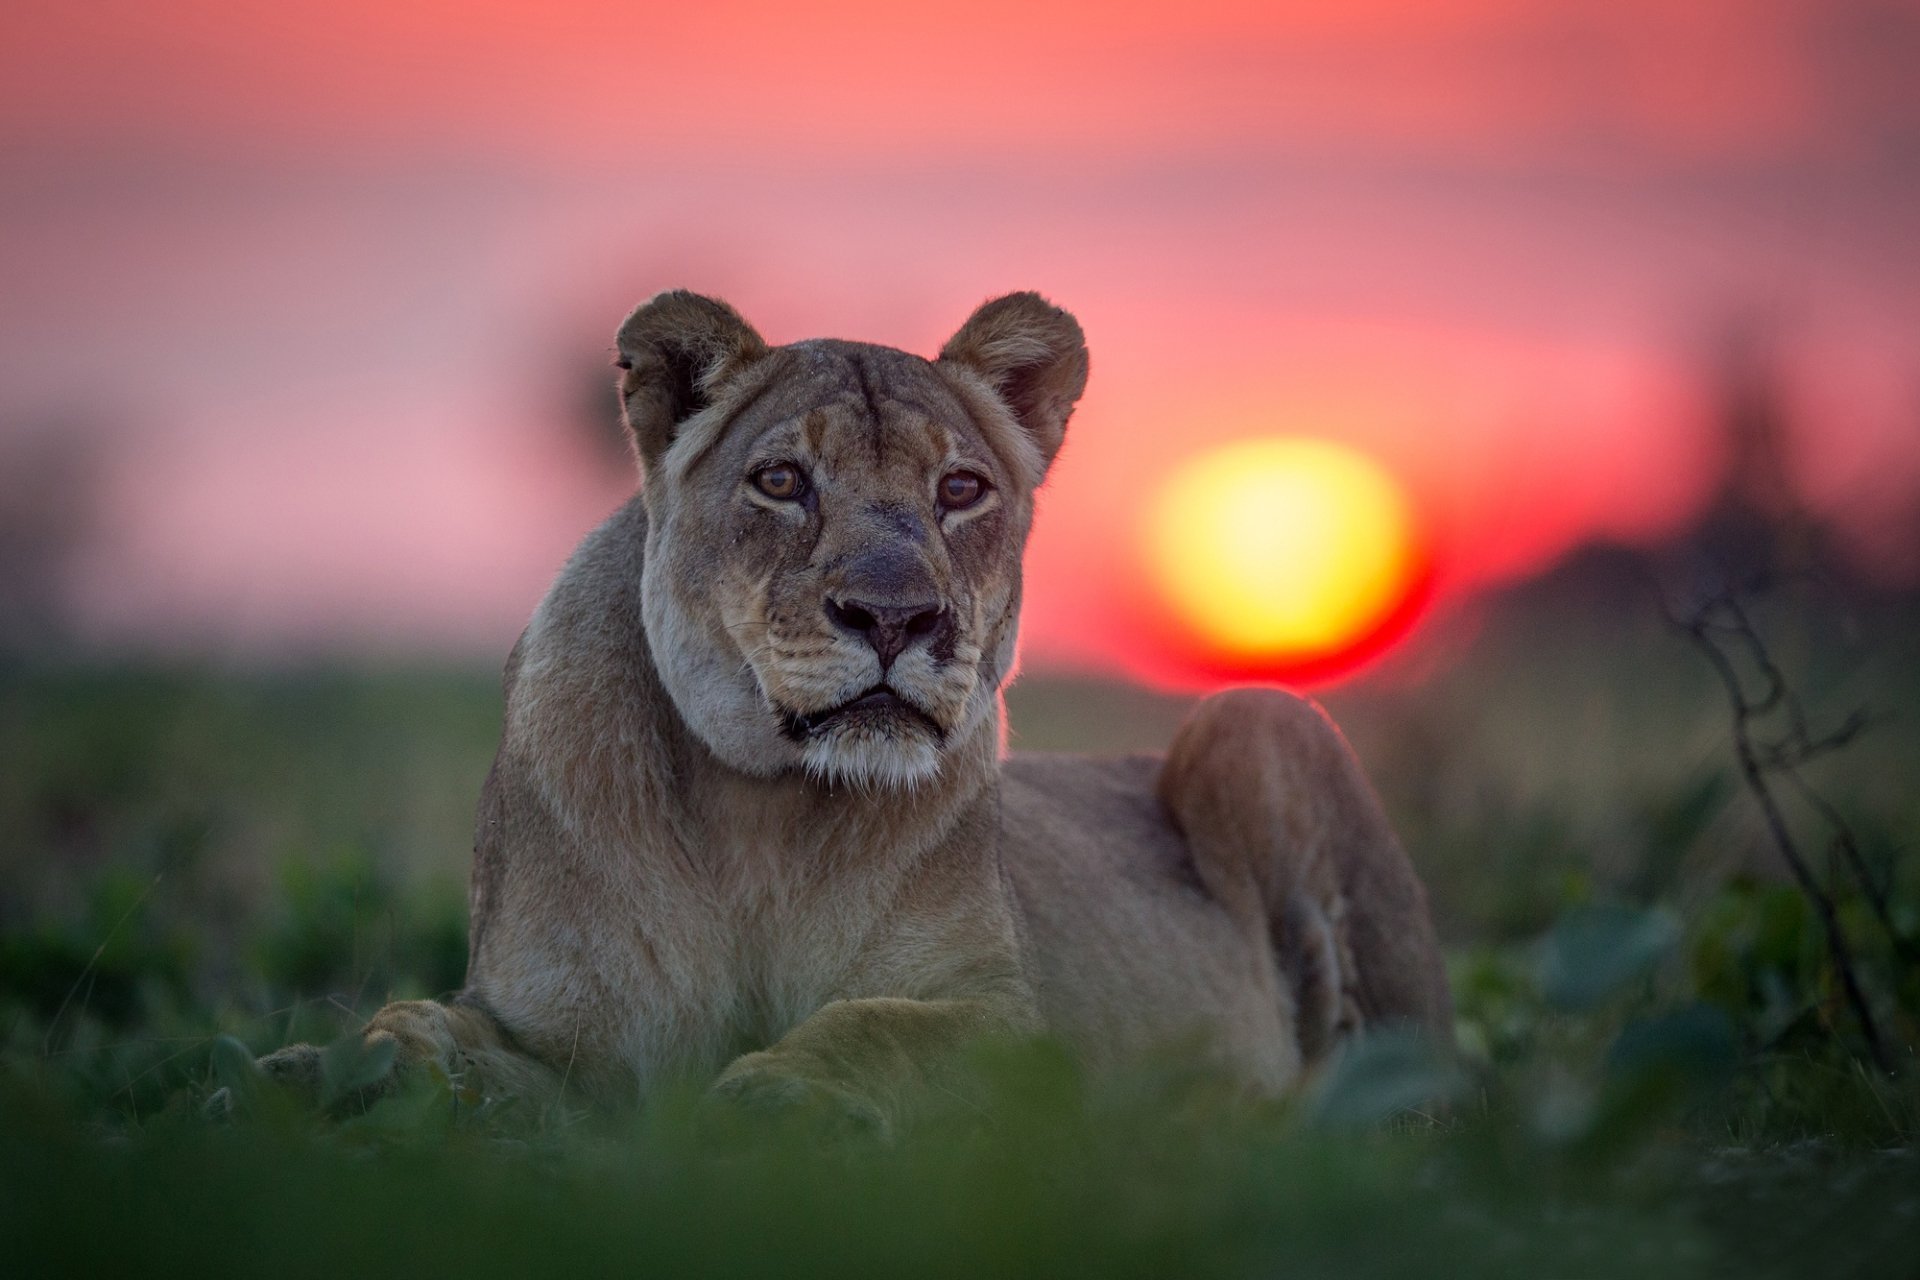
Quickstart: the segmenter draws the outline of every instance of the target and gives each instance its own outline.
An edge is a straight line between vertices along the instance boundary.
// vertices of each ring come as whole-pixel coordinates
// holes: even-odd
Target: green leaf
[[[1735,1029],[1725,1012],[1712,1006],[1697,1004],[1630,1023],[1620,1032],[1607,1056],[1608,1073],[1622,1077],[1660,1076],[1691,1086],[1706,1086],[1720,1083],[1730,1075],[1739,1057]]]
[[[445,1134],[450,1130],[455,1118],[453,1099],[444,1074],[437,1081],[427,1073],[410,1073],[400,1086],[383,1094],[362,1112],[345,1120],[341,1130],[356,1139],[381,1144],[412,1141]]]
[[[1616,905],[1593,905],[1576,908],[1565,913],[1540,943],[1537,972],[1543,996],[1553,1005],[1565,1011],[1585,1011],[1593,1008],[1648,974],[1673,947],[1681,933],[1677,919],[1669,912]]]
[[[236,1104],[255,1096],[264,1080],[264,1076],[257,1066],[254,1056],[241,1041],[230,1035],[222,1034],[214,1040],[211,1052],[211,1064],[214,1076],[219,1085],[230,1090]]]
[[[1460,1086],[1459,1074],[1426,1037],[1407,1029],[1389,1028],[1362,1035],[1349,1042],[1312,1092],[1308,1105],[1312,1124],[1333,1128],[1363,1128],[1452,1096]]]
[[[1607,1057],[1604,1088],[1586,1130],[1574,1145],[1575,1154],[1594,1168],[1603,1167],[1621,1158],[1685,1108],[1711,1095],[1731,1078],[1739,1056],[1734,1028],[1726,1013],[1711,1006],[1697,1004],[1629,1023],[1616,1039]]]
[[[383,1083],[392,1073],[398,1043],[389,1036],[372,1042],[357,1032],[334,1041],[322,1055],[323,1105],[330,1106],[356,1093]]]

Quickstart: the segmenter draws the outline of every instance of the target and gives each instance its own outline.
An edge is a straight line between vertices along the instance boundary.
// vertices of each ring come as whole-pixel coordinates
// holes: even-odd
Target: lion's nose
[[[826,603],[827,616],[837,627],[862,637],[877,652],[884,670],[903,652],[920,638],[932,636],[942,630],[946,620],[946,611],[939,604],[931,602],[902,605],[885,605],[852,599],[840,600],[829,598]]]

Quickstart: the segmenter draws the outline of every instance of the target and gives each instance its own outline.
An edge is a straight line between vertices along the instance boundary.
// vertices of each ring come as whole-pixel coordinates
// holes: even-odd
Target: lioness
[[[504,737],[478,807],[467,987],[448,1003],[395,1002],[373,1017],[366,1035],[397,1040],[400,1068],[432,1061],[493,1091],[632,1099],[668,1075],[714,1079],[720,1092],[764,1099],[818,1096],[884,1126],[910,1087],[982,1033],[1054,1031],[1096,1064],[1196,1032],[1253,1087],[1282,1090],[1349,1029],[1399,1019],[1450,1039],[1449,995],[1422,888],[1345,743],[1316,706],[1276,690],[1241,690],[1199,703],[1164,758],[1005,757],[1001,686],[1011,671],[1032,503],[1087,379],[1088,357],[1077,321],[1031,292],[982,305],[932,361],[891,348],[822,339],[772,348],[724,302],[670,291],[637,308],[618,331],[621,401],[645,478],[641,493],[584,540],[508,658]],[[276,1073],[311,1075],[317,1051],[300,1045],[263,1060]]]

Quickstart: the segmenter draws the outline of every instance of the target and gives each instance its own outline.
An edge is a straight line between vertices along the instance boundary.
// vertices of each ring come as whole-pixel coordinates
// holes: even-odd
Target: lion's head
[[[945,751],[981,728],[1012,661],[1033,495],[1057,451],[1089,367],[1081,331],[1071,316],[1032,293],[1011,294],[982,306],[932,361],[891,348],[823,339],[772,348],[728,305],[693,293],[671,291],[637,308],[618,333],[623,409],[643,467],[648,529],[642,590],[645,628],[656,667],[682,718],[723,762],[763,777],[800,768],[825,781],[880,786],[912,785],[937,774]]]

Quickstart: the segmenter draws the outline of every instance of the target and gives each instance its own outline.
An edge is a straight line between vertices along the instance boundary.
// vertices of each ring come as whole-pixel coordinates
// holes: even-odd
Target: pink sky
[[[1090,335],[1095,373],[1032,545],[1028,661],[1126,670],[1125,645],[1102,628],[1137,572],[1139,493],[1174,457],[1250,433],[1331,435],[1369,451],[1406,483],[1433,535],[1444,593],[1512,578],[1592,535],[1647,539],[1685,518],[1712,479],[1705,369],[1717,330],[1755,310],[1775,324],[1808,497],[1852,514],[1863,539],[1920,481],[1920,87],[1920,11],[1892,2],[1042,5],[228,4],[13,6],[0,38],[0,432],[91,421],[106,440],[107,518],[81,581],[88,625],[110,642],[251,652],[353,647],[501,655],[567,550],[621,495],[570,424],[625,309],[659,288],[684,285],[726,295],[774,341],[834,333],[931,351],[984,296],[1035,286],[1078,313]]]

